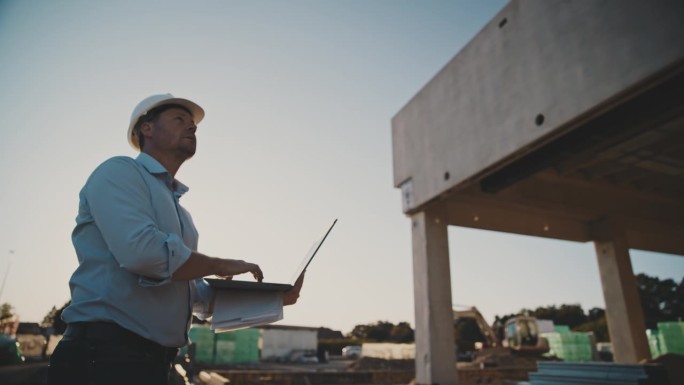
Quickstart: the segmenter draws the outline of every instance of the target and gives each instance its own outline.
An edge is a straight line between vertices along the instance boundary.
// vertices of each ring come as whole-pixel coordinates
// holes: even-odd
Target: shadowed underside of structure
[[[576,126],[573,130],[535,149],[528,151],[463,189],[442,193],[437,198],[448,206],[449,224],[584,242],[600,239],[602,223],[610,220],[623,229],[630,248],[684,255],[684,150],[684,66],[674,67],[655,87],[650,81],[649,88]]]
[[[440,337],[451,333],[451,297],[446,226],[453,225],[575,241],[595,243],[610,332],[617,362],[634,363],[649,356],[637,289],[629,257],[629,248],[684,255],[684,40],[684,2],[676,0],[641,1],[629,0],[618,2],[512,1],[467,45],[392,119],[395,186],[401,189],[403,210],[412,220],[416,330],[416,371],[418,383],[455,383],[452,341]]]

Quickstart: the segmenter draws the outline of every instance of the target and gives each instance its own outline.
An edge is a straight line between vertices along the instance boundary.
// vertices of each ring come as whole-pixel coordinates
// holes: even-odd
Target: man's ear
[[[152,122],[145,122],[141,124],[140,129],[140,134],[145,137],[147,138],[147,137],[151,136],[152,132],[153,125]]]

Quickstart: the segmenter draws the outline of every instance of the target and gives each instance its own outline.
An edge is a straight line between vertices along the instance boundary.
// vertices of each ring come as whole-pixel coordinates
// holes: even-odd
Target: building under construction
[[[684,59],[684,4],[681,0],[565,1],[512,0],[443,68],[392,119],[394,185],[401,190],[404,212],[412,220],[416,337],[416,383],[421,384],[456,384],[454,343],[444,336],[452,334],[452,304],[449,259],[447,227],[453,225],[595,244],[615,362],[630,365],[651,358],[629,252],[630,248],[684,255]]]

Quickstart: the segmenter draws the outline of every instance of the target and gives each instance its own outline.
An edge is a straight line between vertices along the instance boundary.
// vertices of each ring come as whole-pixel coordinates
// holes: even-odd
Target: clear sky
[[[169,92],[198,102],[208,113],[198,129],[198,154],[181,167],[177,177],[192,189],[180,201],[192,213],[200,234],[200,251],[213,256],[244,259],[261,264],[267,281],[287,281],[308,249],[336,217],[340,221],[309,270],[299,304],[286,308],[283,324],[330,327],[348,333],[354,325],[382,320],[414,323],[410,221],[402,214],[399,190],[393,189],[390,119],[505,5],[504,1],[353,0],[341,1],[102,1],[0,0],[0,214],[0,280],[8,272],[0,303],[10,302],[24,321],[40,321],[53,305],[60,306],[69,299],[68,280],[77,263],[70,238],[76,216],[78,193],[91,171],[104,160],[115,155],[137,155],[124,138],[133,106],[149,95]],[[585,309],[604,306],[593,246],[461,228],[450,228],[453,303],[478,307],[488,319],[528,307],[579,302]],[[679,280],[684,276],[684,257],[632,251],[634,272]]]

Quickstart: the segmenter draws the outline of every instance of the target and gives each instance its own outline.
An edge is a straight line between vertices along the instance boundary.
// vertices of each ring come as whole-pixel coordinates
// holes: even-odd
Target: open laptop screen
[[[286,291],[292,288],[294,284],[299,277],[308,267],[323,243],[337,222],[336,218],[322,238],[313,244],[311,248],[302,261],[299,267],[295,272],[292,279],[289,283],[277,283],[246,281],[239,281],[209,278],[205,280],[213,287],[219,289],[261,290],[270,291]]]

